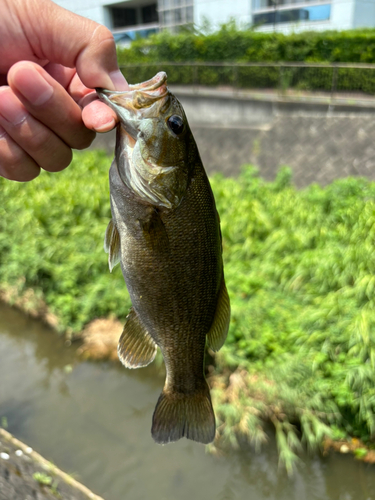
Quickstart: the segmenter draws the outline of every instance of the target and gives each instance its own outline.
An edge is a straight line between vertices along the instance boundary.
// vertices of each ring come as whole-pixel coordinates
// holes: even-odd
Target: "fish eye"
[[[184,128],[184,122],[182,118],[180,116],[176,115],[171,115],[173,116],[170,116],[167,122],[169,127],[174,134],[179,135],[183,132]]]

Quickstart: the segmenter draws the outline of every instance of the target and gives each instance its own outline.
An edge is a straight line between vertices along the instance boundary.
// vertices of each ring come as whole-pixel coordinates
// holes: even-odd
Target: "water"
[[[63,341],[43,325],[0,303],[0,417],[7,417],[9,431],[67,472],[71,473],[96,493],[108,500],[133,500],[149,498],[156,500],[181,500],[204,499],[227,500],[375,500],[375,467],[356,461],[350,456],[333,454],[325,458],[306,458],[293,478],[289,479],[283,470],[278,470],[277,454],[273,443],[260,455],[251,450],[219,457],[207,455],[204,446],[185,440],[166,446],[155,445],[150,435],[152,413],[164,381],[152,366],[133,371],[107,363],[79,362],[75,354],[76,346],[66,347]]]

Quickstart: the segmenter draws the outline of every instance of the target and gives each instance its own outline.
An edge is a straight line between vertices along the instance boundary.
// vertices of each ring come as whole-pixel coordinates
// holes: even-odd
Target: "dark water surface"
[[[350,456],[333,454],[326,458],[306,458],[293,478],[289,480],[283,470],[278,470],[278,460],[275,447],[270,445],[261,455],[252,451],[236,453],[223,457],[214,457],[206,454],[204,446],[183,440],[175,444],[164,446],[155,445],[150,435],[152,412],[164,382],[152,367],[133,371],[106,363],[78,362],[75,353],[76,346],[69,347],[49,329],[0,303],[0,416],[8,419],[8,430],[65,471],[76,475],[78,479],[106,500],[181,500],[205,499],[231,500],[240,499],[265,500],[375,500],[375,467],[358,462]]]

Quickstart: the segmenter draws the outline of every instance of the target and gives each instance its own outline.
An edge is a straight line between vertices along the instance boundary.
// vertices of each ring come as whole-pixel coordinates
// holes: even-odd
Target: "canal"
[[[251,449],[222,456],[213,456],[206,453],[204,446],[185,440],[166,446],[155,445],[150,434],[152,413],[163,384],[164,376],[153,365],[141,370],[127,370],[113,363],[80,361],[76,355],[77,345],[67,346],[62,339],[44,325],[5,305],[0,303],[0,421],[6,421],[10,432],[107,500],[143,500],[148,497],[157,500],[183,500],[200,499],[233,500],[238,499],[267,500],[375,500],[375,467],[358,461],[347,455],[332,454],[327,457],[304,457],[293,478],[288,478],[284,470],[278,468],[278,458],[273,438],[260,455]]]

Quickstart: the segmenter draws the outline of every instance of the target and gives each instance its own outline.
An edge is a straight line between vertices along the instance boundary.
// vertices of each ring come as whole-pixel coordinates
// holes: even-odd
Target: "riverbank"
[[[218,373],[213,364],[207,366],[206,374],[212,393],[214,406],[221,412],[229,404],[229,408],[236,407],[242,416],[239,422],[233,429],[240,440],[236,443],[232,441],[229,447],[240,448],[245,448],[249,445],[259,450],[262,446],[267,444],[269,437],[262,426],[254,427],[251,433],[246,420],[250,415],[258,415],[274,422],[281,416],[284,410],[283,405],[275,393],[277,389],[269,379],[261,382],[257,376],[250,376],[245,370],[228,371],[223,374]],[[80,345],[76,350],[79,360],[102,361],[110,361],[116,364],[120,364],[117,354],[117,342],[122,330],[122,324],[114,318],[94,320],[86,326],[79,338]],[[375,464],[375,451],[369,448],[357,438],[350,438],[339,440],[325,438],[318,449],[321,455],[326,456],[331,452],[353,455],[356,459],[371,464]],[[228,449],[228,443],[223,442],[223,434],[228,424],[225,415],[221,415],[223,424],[219,427],[216,440],[213,444],[207,447],[209,452],[214,455],[226,453]],[[48,320],[49,314],[45,315],[45,305],[38,310],[23,307],[29,302],[20,299],[14,306],[24,314],[43,322],[53,329]],[[243,404],[243,393],[247,393],[247,398],[251,398],[251,403],[244,411]],[[3,303],[7,303],[4,298],[9,298],[11,294],[4,294],[0,296]],[[158,364],[163,363],[159,352],[157,360]],[[68,347],[71,341],[67,338],[66,344]],[[0,471],[0,477],[8,473]],[[47,468],[52,465],[47,462]],[[212,362],[213,352],[210,356]],[[264,385],[260,391],[261,383]],[[260,410],[256,409],[261,405]]]
[[[105,500],[96,495],[83,485],[37,453],[24,443],[17,439],[4,429],[0,428],[0,500],[26,500],[30,499],[47,500]]]
[[[218,420],[217,447],[241,447],[242,441],[260,446],[265,440],[264,422],[271,422],[275,429],[281,458],[289,469],[302,449],[318,449],[327,438],[337,440],[360,439],[368,449],[374,445],[374,409],[372,399],[375,352],[373,317],[375,286],[373,263],[373,233],[375,226],[375,184],[363,179],[343,179],[323,188],[315,185],[301,191],[294,189],[288,170],[282,170],[274,182],[265,182],[248,166],[237,180],[214,176],[211,181],[221,219],[226,279],[232,306],[231,326],[225,346],[209,363],[208,370],[213,387],[212,394]],[[110,344],[101,347],[109,358],[131,305],[119,267],[109,273],[102,245],[103,236],[110,217],[107,175],[110,160],[103,152],[78,153],[68,171],[53,176],[46,173],[26,186],[0,180],[4,203],[0,209],[0,264],[1,288],[31,311],[40,308],[42,317],[54,319],[56,329],[73,341],[93,321],[106,317],[117,321]],[[97,322],[88,338],[101,337]],[[82,171],[87,183],[82,191]]]

